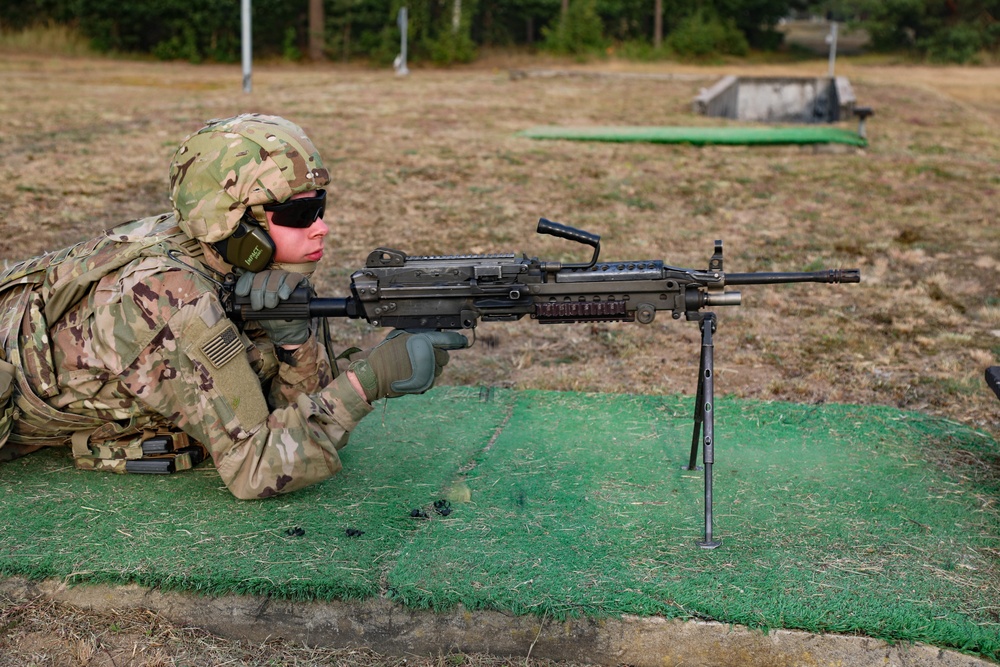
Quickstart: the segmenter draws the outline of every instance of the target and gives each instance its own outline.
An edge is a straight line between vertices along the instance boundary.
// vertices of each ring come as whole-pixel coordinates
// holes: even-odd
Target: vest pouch
[[[168,474],[193,468],[206,458],[207,450],[198,443],[194,442],[183,432],[162,431],[154,432],[148,430],[131,437],[96,443],[89,442],[92,433],[78,432],[73,439],[73,455],[75,467],[81,470],[98,470],[123,474]]]
[[[21,416],[21,412],[15,402],[15,389],[16,385],[15,366],[6,360],[4,350],[0,346],[0,463],[14,460],[39,449],[39,446],[20,444],[9,441],[14,424]]]
[[[58,387],[52,366],[51,343],[42,311],[43,305],[40,297],[36,292],[28,291],[19,330],[21,335],[8,336],[6,346],[9,362],[17,368],[14,402],[20,412],[15,429],[10,435],[10,443],[28,447],[68,445],[74,433],[81,431],[92,432],[106,422],[95,416],[87,416],[65,412],[51,406],[44,400],[58,393]]]
[[[15,367],[7,361],[2,347],[0,347],[0,449],[6,444],[16,418],[16,408],[12,397],[15,381]]]

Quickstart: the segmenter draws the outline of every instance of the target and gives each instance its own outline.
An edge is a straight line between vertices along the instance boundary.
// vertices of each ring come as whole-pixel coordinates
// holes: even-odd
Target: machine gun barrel
[[[859,283],[861,278],[859,269],[829,269],[815,272],[768,272],[746,273],[727,273],[725,281],[727,285],[748,285],[793,283],[810,282],[832,284],[847,283]]]

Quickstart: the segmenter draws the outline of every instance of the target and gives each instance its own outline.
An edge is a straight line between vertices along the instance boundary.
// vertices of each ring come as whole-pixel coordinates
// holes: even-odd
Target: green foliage
[[[927,56],[931,61],[945,63],[965,63],[973,60],[977,53],[985,46],[982,32],[972,25],[965,23],[960,23],[955,25],[946,27],[936,32],[928,38],[920,41],[917,45],[925,51]]]
[[[476,0],[410,0],[406,2],[395,0],[398,4],[393,9],[390,16],[383,20],[383,26],[379,29],[377,42],[372,42],[373,49],[366,54],[381,63],[391,62],[399,52],[400,42],[400,30],[396,23],[400,6],[407,6],[409,26],[408,33],[408,58],[413,61],[427,60],[444,65],[472,61],[476,54],[476,45],[470,34],[471,17],[476,13]],[[460,9],[457,29],[454,22],[456,6]]]
[[[793,3],[788,0],[716,0],[694,3],[681,0],[684,5],[697,7],[697,12],[709,11],[710,7],[714,9],[715,15],[725,22],[731,22],[735,29],[742,34],[749,45],[759,49],[775,48],[780,45],[780,37],[773,29],[781,18],[787,16]]]
[[[472,37],[477,43],[485,45],[508,46],[519,44],[533,45],[538,41],[543,27],[556,21],[560,12],[561,0],[479,0],[471,24]]]
[[[669,52],[662,45],[659,49],[655,48],[651,42],[646,40],[628,40],[616,45],[614,51],[616,55],[627,60],[645,62],[655,61],[664,59],[669,56]]]
[[[238,60],[240,45],[240,13],[237,4],[229,0],[147,0],[143,2],[121,2],[117,0],[26,0],[15,7],[0,6],[0,25],[11,27],[25,27],[24,16],[31,16],[34,22],[54,21],[61,24],[74,26],[89,39],[92,48],[101,52],[149,53],[163,59],[181,59],[197,62],[208,60],[227,62]],[[261,55],[281,53],[286,30],[290,27],[297,29],[305,13],[305,5],[297,12],[289,12],[283,0],[254,0],[253,17],[255,27],[254,48]]]
[[[152,54],[156,57],[163,60],[186,60],[193,63],[199,63],[203,59],[198,47],[195,32],[191,26],[183,26],[178,33],[152,47]]]
[[[76,27],[58,24],[50,19],[46,24],[30,25],[14,31],[8,31],[0,30],[0,48],[23,53],[55,54],[69,56],[82,56],[93,55],[89,42]]]
[[[653,0],[597,0],[596,8],[604,26],[604,35],[608,38],[618,42],[632,41],[640,39],[652,39],[654,19],[653,15],[655,4]]]
[[[444,64],[467,62],[475,58],[479,45],[533,45],[541,38],[544,49],[581,58],[602,53],[614,42],[623,57],[651,60],[670,56],[709,58],[715,55],[744,55],[750,48],[772,50],[781,46],[782,36],[774,29],[779,19],[794,10],[833,15],[867,30],[876,49],[907,50],[935,62],[974,62],[986,53],[1000,53],[1000,0],[755,0],[663,0],[664,48],[653,51],[653,0],[570,0],[564,16],[561,0],[462,0],[457,30],[454,21],[454,0],[325,0],[327,55],[339,60],[366,58],[381,64],[390,63],[399,52],[400,34],[395,21],[400,7],[406,5],[410,15],[409,59]],[[98,52],[147,53],[163,59],[230,62],[240,59],[240,11],[235,0],[24,0],[0,4],[0,23],[6,35],[51,23],[78,31]],[[308,0],[252,0],[254,57],[281,57],[288,60],[301,60],[306,47]]]
[[[302,60],[303,54],[297,43],[297,36],[295,27],[289,26],[285,30],[282,52],[285,60],[294,61]]]
[[[745,36],[737,27],[733,19],[722,19],[710,12],[699,11],[684,19],[669,35],[665,41],[666,48],[682,57],[695,58],[704,58],[721,54],[732,55],[746,55],[749,50],[749,45]]]
[[[884,0],[884,2],[872,2],[868,0],[860,0],[855,8],[857,12],[867,17],[862,21],[862,25],[866,28],[871,36],[872,43],[877,49],[886,50],[908,49],[915,45],[915,39],[926,22],[926,6],[922,0]]]
[[[600,53],[607,47],[607,41],[604,36],[603,22],[597,12],[596,0],[570,0],[567,13],[561,16],[553,28],[546,28],[542,31],[545,48],[555,53],[581,56]]]
[[[399,50],[400,38],[399,31],[396,27],[396,19],[401,2],[387,8],[384,2],[374,2],[370,0],[326,0],[326,24],[327,52],[333,58],[345,61],[355,57],[366,57],[384,65],[391,62]]]
[[[458,30],[454,24],[455,0],[393,0],[388,5],[382,0],[325,0],[327,53],[339,61],[362,57],[381,63],[390,63],[399,51],[400,34],[395,22],[399,8],[405,4],[410,15],[409,58],[446,64],[473,60],[478,46],[532,44],[541,37],[547,50],[582,57],[603,52],[612,41],[637,45],[623,49],[629,53],[652,38],[652,3],[648,0],[571,0],[565,16],[561,10],[561,0],[462,0]],[[27,27],[26,17],[43,22],[50,19],[60,24],[77,26],[98,51],[149,53],[164,59],[229,62],[240,59],[240,14],[234,0],[147,0],[125,4],[117,0],[22,0],[17,7],[0,6],[0,24],[9,29]],[[665,28],[668,32],[693,15],[733,17],[688,25],[687,30],[722,28],[729,35],[733,25],[752,36],[769,27],[787,6],[787,0],[664,0]],[[282,57],[289,60],[300,60],[306,44],[307,0],[253,0],[254,57]],[[738,53],[746,39],[741,34],[734,41]],[[665,51],[647,57],[661,57]]]
[[[429,41],[427,47],[431,60],[438,64],[468,63],[475,59],[476,47],[471,38],[466,27],[457,31],[443,30],[437,38]]]
[[[957,3],[940,0],[842,0],[843,8],[848,15],[859,17],[858,24],[868,30],[873,44],[877,49],[888,51],[904,49],[910,50],[935,62],[949,62],[962,63],[974,61],[981,51],[1000,51],[1000,25],[996,20],[1000,15],[1000,0],[973,0]]]

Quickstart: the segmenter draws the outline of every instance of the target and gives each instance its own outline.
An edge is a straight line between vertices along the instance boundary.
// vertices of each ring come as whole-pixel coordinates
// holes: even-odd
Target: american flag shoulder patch
[[[229,326],[219,334],[202,346],[202,351],[213,365],[217,368],[220,368],[239,354],[244,350],[240,337],[233,326]]]

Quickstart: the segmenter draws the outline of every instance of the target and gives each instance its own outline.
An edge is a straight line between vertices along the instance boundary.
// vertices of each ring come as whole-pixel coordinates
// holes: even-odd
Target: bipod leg
[[[714,349],[713,336],[716,325],[715,313],[705,313],[700,323],[702,334],[702,346],[699,383],[700,390],[699,395],[700,400],[697,410],[702,414],[703,448],[703,457],[705,480],[705,515],[704,540],[697,542],[698,546],[707,549],[713,549],[721,545],[722,541],[713,539],[713,503],[712,472],[714,461]],[[699,426],[696,420],[696,433]]]
[[[698,470],[697,462],[698,448],[701,438],[702,426],[704,422],[703,400],[704,398],[704,373],[706,361],[706,347],[703,345],[701,349],[695,404],[694,424],[692,436],[689,462],[687,466],[682,466],[681,470]],[[704,320],[701,320],[700,325],[704,329]]]

